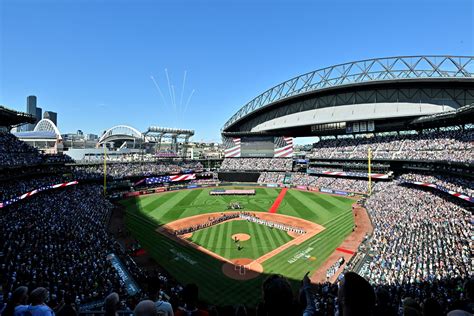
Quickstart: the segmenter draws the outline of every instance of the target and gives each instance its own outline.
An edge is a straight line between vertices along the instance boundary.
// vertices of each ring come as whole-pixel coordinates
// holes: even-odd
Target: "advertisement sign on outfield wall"
[[[278,184],[268,184],[265,186],[269,187],[274,188],[278,187]]]
[[[131,197],[140,195],[140,192],[136,191],[138,192],[130,192],[124,193],[124,195],[122,196],[127,197]]]
[[[182,187],[178,186],[171,186],[167,189],[170,191],[174,191],[182,189]]]
[[[299,185],[295,187],[298,189],[303,190],[307,190],[307,188],[308,187]]]
[[[320,188],[320,192],[324,192],[325,193],[341,195],[345,196],[349,195],[349,193],[344,191],[334,190],[327,188]]]

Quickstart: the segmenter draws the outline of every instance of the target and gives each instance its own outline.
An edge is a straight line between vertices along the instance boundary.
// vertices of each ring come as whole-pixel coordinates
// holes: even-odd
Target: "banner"
[[[233,158],[240,157],[241,155],[241,138],[236,138],[224,137],[223,140],[224,148],[225,148],[224,152],[225,158]]]
[[[295,187],[298,189],[303,190],[307,190],[307,188],[308,187],[299,185]]]
[[[291,158],[293,155],[293,137],[288,137],[282,136],[284,137],[275,137],[274,142],[274,157],[282,157]]]
[[[133,184],[135,186],[136,186],[144,182],[145,182],[145,178],[142,179]]]
[[[26,198],[28,198],[40,192],[49,190],[61,188],[73,185],[76,185],[80,182],[76,181],[72,181],[68,182],[51,185],[48,185],[31,191],[23,194],[17,197],[7,200],[4,201],[0,203],[0,208],[2,208],[17,202]]]
[[[115,254],[112,253],[107,256],[107,260],[109,260],[117,272],[123,283],[125,287],[128,294],[132,296],[140,292],[139,288],[128,272],[125,267],[120,260]]]
[[[369,174],[368,173],[360,172],[353,172],[333,171],[319,171],[312,169],[308,169],[307,173],[312,174],[320,174],[333,176],[340,177],[349,177],[347,176],[353,177],[368,178]],[[374,179],[389,179],[389,175],[387,174],[371,173],[370,176]]]
[[[402,183],[414,184],[417,185],[422,186],[429,187],[442,191],[451,195],[469,202],[474,203],[474,197],[469,197],[468,195],[450,190],[444,187],[431,183],[418,182],[414,181],[409,181],[403,180]]]
[[[192,180],[196,179],[196,175],[194,174],[182,174],[178,175],[164,176],[152,177],[146,178],[146,183],[147,185],[154,184],[165,183],[172,182],[176,182]]]

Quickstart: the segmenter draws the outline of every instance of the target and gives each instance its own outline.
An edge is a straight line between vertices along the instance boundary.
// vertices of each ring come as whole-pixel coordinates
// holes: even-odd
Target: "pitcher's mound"
[[[256,262],[252,259],[244,258],[237,259],[232,259],[231,263],[225,262],[222,267],[222,272],[228,277],[237,280],[249,280],[257,277],[263,272],[263,268],[261,264]]]
[[[241,233],[236,234],[232,235],[232,240],[234,240],[235,241],[237,237],[237,240],[241,241],[245,241],[250,239],[251,237],[250,235]]]

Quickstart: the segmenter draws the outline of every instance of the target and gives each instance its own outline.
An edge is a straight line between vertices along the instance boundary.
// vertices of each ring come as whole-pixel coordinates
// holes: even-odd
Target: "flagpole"
[[[104,196],[106,196],[107,192],[106,194],[106,177],[107,179],[106,174],[106,146],[104,143],[104,165],[103,172],[104,176],[103,191]]]
[[[371,173],[371,160],[372,152],[370,146],[368,149],[368,193],[370,197],[372,191],[371,180],[372,182]]]

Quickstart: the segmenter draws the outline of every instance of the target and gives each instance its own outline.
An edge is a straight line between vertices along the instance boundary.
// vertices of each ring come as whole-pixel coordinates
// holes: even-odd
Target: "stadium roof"
[[[426,80],[466,79],[470,80],[474,79],[474,56],[401,56],[394,57],[371,59],[341,64],[320,69],[295,77],[272,87],[250,101],[237,111],[224,125],[223,131],[227,131],[232,126],[244,118],[261,109],[292,97],[330,89],[375,83]]]
[[[460,108],[456,110],[443,113],[440,113],[421,117],[414,120],[410,123],[411,126],[416,127],[432,127],[447,126],[461,124],[467,124],[474,123],[474,103]]]
[[[27,131],[23,132],[19,132],[13,133],[15,136],[21,139],[47,139],[56,140],[57,138],[55,133],[51,131]]]
[[[61,133],[60,132],[56,125],[51,120],[47,119],[41,119],[36,125],[34,129],[35,132],[49,132],[54,134],[57,139],[62,139]]]
[[[36,122],[36,118],[31,115],[25,113],[12,110],[0,105],[0,126],[14,126],[26,123],[32,123],[32,124]]]

